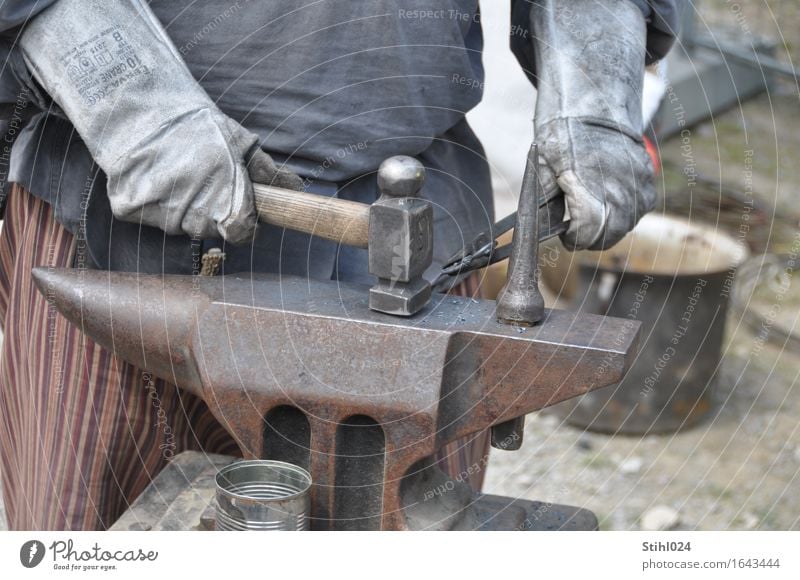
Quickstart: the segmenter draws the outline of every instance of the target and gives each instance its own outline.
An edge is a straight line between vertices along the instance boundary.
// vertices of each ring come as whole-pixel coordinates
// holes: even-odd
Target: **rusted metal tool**
[[[300,192],[254,183],[255,204],[260,220],[274,225],[299,231],[346,245],[368,249],[369,272],[379,278],[378,284],[370,290],[370,309],[399,316],[410,316],[424,308],[430,300],[432,286],[421,276],[433,261],[433,215],[431,202],[417,197],[425,178],[424,166],[417,160],[407,156],[395,156],[384,161],[379,168],[377,178],[381,197],[372,205]]]
[[[381,164],[378,171],[378,186],[381,196],[370,208],[369,238],[369,273],[378,277],[378,282],[370,291],[369,305],[371,309],[389,314],[408,316],[418,312],[429,303],[431,295],[431,284],[422,276],[433,261],[433,215],[431,203],[417,197],[424,181],[424,169],[421,163],[412,157],[397,156],[388,159]]]
[[[499,245],[499,238],[516,226],[519,212],[513,212],[493,225],[490,230],[478,234],[461,249],[450,257],[443,267],[441,272],[432,283],[433,292],[446,292],[457,285],[471,272],[510,258],[514,244]],[[529,208],[528,211],[535,210],[538,216],[537,233],[536,237],[540,243],[566,231],[570,221],[564,217],[567,215],[564,195],[558,188],[546,195],[540,192],[534,198],[538,200],[538,208]],[[532,228],[530,224],[524,229]],[[526,174],[529,169],[529,164],[526,168]]]
[[[590,528],[597,525],[592,513],[575,508],[557,508],[542,521],[534,503],[492,496],[474,496],[464,480],[447,478],[431,458],[448,442],[620,380],[634,358],[639,326],[626,320],[546,310],[545,323],[523,330],[497,322],[494,302],[437,295],[436,306],[409,318],[386,317],[369,309],[367,292],[362,287],[271,275],[210,277],[150,276],[113,272],[36,269],[33,278],[52,304],[88,335],[120,357],[201,397],[238,443],[245,457],[282,460],[306,468],[312,475],[312,529],[540,529],[543,521],[551,528]]]
[[[540,321],[544,314],[544,300],[538,285],[539,210],[539,201],[541,188],[538,177],[538,148],[534,143],[529,151],[518,203],[517,221],[513,236],[506,283],[499,293],[495,312],[500,323],[524,327],[529,327]],[[496,448],[506,450],[518,450],[522,445],[525,419],[524,415],[492,427],[491,433],[491,443]]]
[[[528,156],[518,204],[517,223],[513,233],[511,254],[509,259],[507,281],[497,296],[496,314],[499,322],[512,325],[529,327],[540,321],[544,313],[544,300],[538,285],[539,208],[539,195],[540,189],[538,177],[538,147],[534,144],[530,149]]]

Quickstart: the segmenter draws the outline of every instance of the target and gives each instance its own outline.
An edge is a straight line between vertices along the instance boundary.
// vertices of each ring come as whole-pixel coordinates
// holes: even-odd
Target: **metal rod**
[[[506,284],[500,292],[497,300],[496,315],[499,322],[519,326],[531,326],[542,319],[544,312],[544,301],[538,286],[539,204],[541,186],[538,177],[538,146],[534,143],[529,150],[519,201],[516,226],[514,230]],[[518,450],[522,445],[525,417],[521,416],[491,427],[491,443],[493,447],[503,450]]]
[[[538,286],[539,205],[540,187],[538,176],[538,146],[533,144],[529,152],[525,172],[520,194],[516,226],[514,230],[506,284],[498,295],[496,310],[498,322],[519,326],[531,326],[542,319],[544,312],[544,301]]]

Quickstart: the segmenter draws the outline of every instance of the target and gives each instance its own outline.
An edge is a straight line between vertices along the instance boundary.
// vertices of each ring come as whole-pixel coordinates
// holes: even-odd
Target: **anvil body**
[[[274,275],[209,277],[153,276],[93,271],[41,269],[33,272],[39,287],[68,319],[118,356],[201,397],[238,443],[245,457],[286,460],[307,468],[313,476],[312,527],[319,529],[471,529],[477,526],[478,513],[467,485],[449,480],[430,460],[435,452],[450,441],[620,380],[636,355],[637,322],[547,309],[542,323],[532,328],[518,328],[496,322],[494,301],[436,295],[427,309],[405,320],[370,311],[367,291],[362,287]],[[443,487],[448,493],[430,493]]]

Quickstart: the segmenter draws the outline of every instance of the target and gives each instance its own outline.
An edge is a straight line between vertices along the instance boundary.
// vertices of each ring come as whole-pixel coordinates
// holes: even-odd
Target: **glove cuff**
[[[646,22],[640,9],[629,0],[573,0],[566,2],[555,0],[540,0],[531,10],[530,15],[538,76],[538,92],[536,110],[536,125],[540,126],[564,118],[576,118],[614,129],[637,138],[642,134],[642,118],[641,105],[646,49]]]
[[[164,30],[143,0],[59,0],[28,23],[19,41],[23,55],[36,80],[60,106],[76,128],[99,165],[106,171],[112,162],[127,153],[143,138],[182,114],[216,106],[194,79]]]
[[[637,131],[631,126],[609,120],[601,117],[589,116],[583,116],[579,117],[557,117],[536,126],[536,140],[541,146],[545,142],[551,139],[559,139],[570,132],[572,127],[579,125],[590,127],[599,127],[617,132],[629,138],[636,143],[643,145],[644,141],[642,133]]]

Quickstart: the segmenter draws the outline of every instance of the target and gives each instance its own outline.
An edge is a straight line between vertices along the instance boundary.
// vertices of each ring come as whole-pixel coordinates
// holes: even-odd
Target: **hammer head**
[[[412,316],[428,304],[431,294],[430,284],[421,276],[432,263],[433,251],[433,214],[430,202],[416,197],[424,181],[424,168],[418,160],[405,156],[395,156],[383,162],[378,171],[378,184],[381,196],[370,208],[369,237],[369,272],[378,278],[378,284],[371,289],[369,305],[372,310],[402,316]]]

